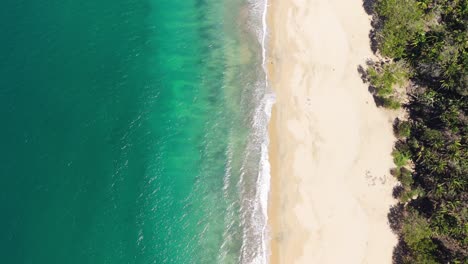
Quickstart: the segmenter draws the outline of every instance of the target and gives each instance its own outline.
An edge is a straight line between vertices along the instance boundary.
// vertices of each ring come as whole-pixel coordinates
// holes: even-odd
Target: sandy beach
[[[271,245],[270,263],[316,263],[320,264],[333,263],[345,264],[359,263],[382,264],[391,263],[392,251],[397,241],[388,224],[387,215],[390,206],[395,202],[391,194],[396,181],[388,171],[393,165],[391,154],[394,138],[392,131],[392,114],[376,107],[372,97],[357,71],[358,65],[365,65],[365,60],[373,57],[369,43],[370,17],[365,13],[361,0],[270,0],[269,11],[269,73],[270,83],[276,95],[270,126],[270,158],[272,174],[269,214]]]

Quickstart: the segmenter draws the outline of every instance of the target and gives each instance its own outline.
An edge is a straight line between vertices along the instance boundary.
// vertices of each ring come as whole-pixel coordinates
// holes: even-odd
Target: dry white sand
[[[271,263],[346,264],[360,263],[381,264],[391,263],[391,258],[396,239],[388,226],[387,213],[394,201],[391,195],[395,181],[388,171],[393,165],[391,153],[394,140],[391,123],[392,115],[377,107],[357,71],[358,65],[365,65],[365,60],[372,57],[369,41],[370,19],[362,7],[362,0],[270,0],[269,15],[270,43],[270,81],[277,98],[270,125],[270,160],[272,167],[272,187],[270,197]]]

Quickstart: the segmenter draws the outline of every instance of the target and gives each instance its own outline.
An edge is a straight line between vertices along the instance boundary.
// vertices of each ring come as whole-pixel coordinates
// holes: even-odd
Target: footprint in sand
[[[368,182],[368,186],[375,186],[375,182],[377,178],[378,177],[374,177],[369,170],[366,170],[365,174],[366,176],[366,178]]]
[[[381,185],[384,185],[386,183],[387,179],[387,175],[382,175],[384,176],[380,177],[373,176],[369,170],[366,170],[365,174],[368,182],[368,186],[374,186],[376,185],[376,181],[379,181]]]

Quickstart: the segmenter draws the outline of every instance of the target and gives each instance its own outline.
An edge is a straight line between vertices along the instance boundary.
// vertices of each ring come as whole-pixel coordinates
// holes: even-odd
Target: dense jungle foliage
[[[409,120],[396,120],[394,128],[398,140],[392,153],[396,167],[391,173],[400,180],[400,185],[394,189],[394,194],[400,201],[398,205],[391,209],[389,216],[391,226],[400,237],[400,241],[394,252],[394,262],[411,264],[452,263],[468,263],[468,114],[468,0],[378,0],[370,4],[373,17],[372,43],[382,61],[370,63],[367,72],[367,79],[373,89],[376,102],[387,108],[397,109],[403,106],[409,113]]]

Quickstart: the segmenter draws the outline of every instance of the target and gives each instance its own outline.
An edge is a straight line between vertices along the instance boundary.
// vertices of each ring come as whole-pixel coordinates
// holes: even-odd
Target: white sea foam
[[[258,195],[263,215],[264,215],[264,222],[262,228],[262,252],[261,259],[258,260],[258,263],[268,263],[269,250],[268,221],[268,201],[270,189],[270,182],[271,178],[269,156],[269,147],[268,124],[271,117],[271,113],[272,107],[275,102],[275,96],[269,88],[267,62],[267,46],[266,46],[268,30],[267,24],[268,4],[268,0],[264,0],[264,5],[262,15],[262,43],[261,41],[262,49],[262,65],[265,76],[266,95],[265,93],[263,109],[266,122],[264,125],[264,141],[262,144],[259,176],[257,181],[259,190]]]
[[[252,24],[261,46],[262,56],[262,65],[264,75],[255,87],[254,96],[257,100],[257,106],[254,112],[252,124],[252,139],[249,143],[253,145],[247,147],[247,151],[260,150],[260,155],[258,167],[258,174],[256,178],[254,194],[248,195],[241,209],[244,220],[244,228],[241,251],[240,262],[248,264],[264,264],[268,263],[269,249],[269,241],[267,224],[268,220],[268,199],[270,188],[270,165],[268,155],[268,147],[269,143],[268,132],[268,124],[270,119],[272,107],[275,101],[275,97],[268,85],[267,62],[267,42],[268,32],[267,24],[268,0],[251,0]],[[241,185],[244,180],[244,168],[242,168],[241,177]],[[245,164],[247,164],[250,155],[247,154]],[[261,24],[261,30],[254,26]]]
[[[246,150],[244,165],[241,169],[241,176],[240,181],[242,201],[241,209],[243,230],[240,263],[257,264],[264,264],[268,262],[269,249],[268,244],[268,232],[267,225],[268,217],[267,213],[268,209],[268,199],[270,188],[270,165],[268,159],[268,147],[269,141],[267,128],[270,117],[271,109],[275,99],[272,93],[265,93],[255,111],[252,123],[252,135]],[[256,165],[251,164],[251,158],[259,155],[256,168],[248,168]],[[248,177],[255,177],[253,183]],[[252,171],[257,171],[256,175],[251,174]]]
[[[257,188],[256,201],[260,202],[256,205],[261,207],[256,210],[261,211],[263,218],[263,223],[260,223],[261,233],[261,254],[252,262],[262,264],[268,263],[269,247],[268,228],[267,230],[268,218],[268,199],[270,188],[270,181],[271,177],[270,175],[269,150],[268,146],[269,144],[268,131],[265,127],[264,140],[261,146],[261,153],[259,173],[257,180]],[[263,109],[264,111],[263,115],[265,116],[268,124],[271,114],[271,110],[275,100],[274,96],[271,94],[266,94],[264,101]]]

